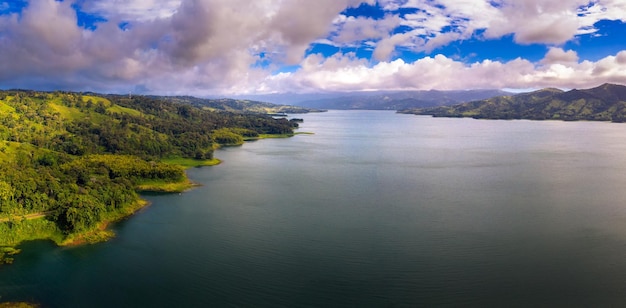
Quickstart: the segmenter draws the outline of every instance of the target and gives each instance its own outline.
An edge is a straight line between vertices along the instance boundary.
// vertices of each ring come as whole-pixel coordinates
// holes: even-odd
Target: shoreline
[[[0,245],[0,248],[11,248],[20,251],[17,247],[25,242],[39,240],[51,241],[60,247],[74,247],[84,245],[95,244],[107,241],[115,237],[115,233],[108,228],[112,224],[129,218],[151,205],[151,203],[141,197],[141,193],[151,192],[158,193],[182,193],[202,185],[189,180],[186,171],[183,181],[174,183],[168,182],[154,182],[149,185],[138,185],[136,189],[139,198],[131,204],[124,208],[116,212],[107,213],[104,219],[100,222],[93,229],[86,231],[63,236],[58,228],[45,234],[28,238],[6,245]],[[19,222],[28,221],[38,221],[46,218],[49,213],[33,213],[15,217]],[[193,167],[213,166],[222,162],[217,159],[209,160],[198,160],[191,166],[188,164],[177,164],[186,169]],[[0,219],[0,224],[11,221],[14,217],[8,217]],[[5,258],[10,262],[3,262],[0,258],[0,266],[4,263],[10,263],[13,259]]]
[[[99,223],[95,229],[76,234],[71,234],[59,243],[56,244],[61,247],[73,247],[104,242],[109,240],[115,237],[115,232],[109,229],[109,226],[114,223],[130,218],[140,211],[150,206],[152,204],[148,201],[140,198],[134,205],[122,212],[114,213],[113,217],[106,219]]]
[[[177,182],[167,182],[157,181],[140,183],[135,189],[139,196],[138,200],[132,204],[116,212],[107,213],[104,219],[100,222],[93,229],[86,231],[67,235],[63,235],[61,230],[57,228],[28,238],[20,239],[14,242],[10,242],[4,245],[0,244],[0,248],[12,249],[18,252],[20,251],[17,247],[25,242],[39,240],[51,241],[60,247],[75,247],[85,245],[95,244],[107,241],[115,237],[115,233],[108,228],[112,224],[130,218],[140,211],[150,206],[151,203],[141,197],[141,193],[182,193],[203,185],[202,184],[193,182],[188,178],[186,170],[190,168],[196,168],[219,165],[222,161],[215,158],[203,160],[176,157],[174,158],[164,159],[163,162],[180,166],[185,169],[183,181]],[[32,213],[16,217],[20,222],[27,221],[35,222],[46,218],[49,213]],[[5,263],[12,263],[14,254],[0,260],[0,266]],[[8,217],[0,219],[0,224],[11,221],[14,217]],[[28,218],[22,220],[23,216]]]
[[[37,236],[18,241],[11,245],[0,245],[0,248],[14,249],[18,253],[21,251],[17,247],[25,242],[39,240],[48,240],[53,242],[60,247],[74,247],[105,242],[115,237],[115,233],[108,228],[112,224],[130,218],[140,211],[150,206],[152,204],[141,197],[141,193],[182,193],[203,185],[192,181],[188,177],[186,170],[190,168],[196,168],[219,165],[223,162],[219,159],[215,158],[200,160],[191,158],[171,157],[173,158],[162,159],[162,162],[180,166],[185,169],[183,181],[177,182],[173,182],[149,181],[138,184],[135,189],[139,195],[139,199],[127,208],[121,209],[119,212],[107,213],[111,217],[107,217],[94,228],[84,232],[62,236],[62,231],[57,228],[41,236]],[[286,134],[274,136],[270,135],[265,135],[260,138],[251,140],[244,140],[244,142],[270,138],[287,138],[301,134],[305,135],[310,133],[298,133]],[[50,213],[32,213],[25,215],[30,218],[19,221],[37,221],[45,218]],[[12,263],[13,258],[6,258],[9,262],[3,262],[0,258],[0,266],[4,263]],[[0,220],[0,224],[11,219],[6,217],[5,221]],[[215,148],[215,150],[222,148],[224,144]]]

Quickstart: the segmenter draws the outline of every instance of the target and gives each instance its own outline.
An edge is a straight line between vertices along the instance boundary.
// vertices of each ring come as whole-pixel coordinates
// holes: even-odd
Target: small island
[[[293,136],[297,123],[250,110],[254,108],[270,111],[266,105],[259,107],[252,102],[228,107],[228,111],[202,107],[198,102],[210,102],[202,99],[194,100],[195,105],[177,98],[146,96],[103,95],[91,93],[49,92],[12,90],[0,92],[0,264],[14,262],[13,256],[19,252],[16,246],[25,241],[43,239],[51,240],[60,245],[77,245],[104,241],[115,235],[106,227],[112,222],[128,217],[148,204],[138,194],[145,191],[166,192],[182,192],[195,186],[184,173],[186,168],[219,164],[212,154],[218,147],[241,144],[246,140],[275,136]],[[213,107],[219,106],[219,101],[211,101]]]

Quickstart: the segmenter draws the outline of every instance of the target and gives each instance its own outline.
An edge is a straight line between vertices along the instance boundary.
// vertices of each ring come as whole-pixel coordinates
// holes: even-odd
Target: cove
[[[296,116],[304,119],[300,130],[315,133],[284,139],[267,139],[217,151],[222,165],[191,169],[188,176],[203,186],[182,194],[145,195],[152,205],[112,227],[118,236],[107,243],[80,247],[57,247],[48,242],[25,242],[13,265],[0,267],[0,301],[31,301],[46,307],[164,307],[168,306],[315,307],[518,306],[622,306],[626,301],[623,285],[626,278],[626,166],[626,142],[623,124],[588,122],[531,121],[499,121],[434,118],[381,111],[334,111]]]

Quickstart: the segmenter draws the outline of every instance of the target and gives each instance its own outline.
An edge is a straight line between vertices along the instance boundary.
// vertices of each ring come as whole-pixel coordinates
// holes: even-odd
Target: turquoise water
[[[76,248],[59,248],[47,242],[27,243],[13,265],[0,267],[0,301],[34,301],[46,307],[399,307],[436,306],[624,306],[626,302],[626,126],[620,123],[503,121],[429,118],[381,111],[334,111],[296,116],[305,119],[300,130],[315,133],[286,139],[267,139],[217,151],[222,165],[189,170],[190,177],[204,186],[183,194],[145,196],[153,205],[113,227],[118,236],[108,243]]]

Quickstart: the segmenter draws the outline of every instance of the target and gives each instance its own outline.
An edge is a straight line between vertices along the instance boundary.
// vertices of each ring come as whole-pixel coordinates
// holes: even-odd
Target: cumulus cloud
[[[564,51],[563,49],[556,47],[551,47],[546,55],[542,61],[541,59],[541,63],[550,65],[551,64],[569,64],[578,62],[578,56],[576,52],[572,50]]]
[[[379,0],[379,4],[390,13],[402,8],[418,10],[414,13],[403,16],[402,25],[409,27],[414,38],[406,38],[402,41],[391,37],[397,33],[389,35],[381,40],[385,50],[391,48],[390,43],[396,42],[395,47],[412,40],[417,43],[404,46],[414,51],[423,51],[429,53],[456,40],[461,40],[480,35],[483,39],[497,39],[507,35],[513,35],[515,42],[523,44],[541,44],[560,45],[573,39],[578,35],[596,32],[595,24],[600,20],[617,20],[626,21],[626,2],[619,0],[565,0],[559,1],[543,0],[384,0]]]
[[[576,34],[579,28],[578,11],[579,7],[588,4],[589,0],[567,0],[557,1],[535,0],[524,0],[520,1],[507,1],[503,3],[500,10],[501,14],[499,18],[492,20],[486,32],[486,37],[499,37],[513,32],[516,41],[520,43],[538,43],[561,44],[573,38]]]
[[[440,55],[424,58],[408,63],[400,59],[389,62],[383,62],[370,66],[352,55],[345,56],[338,54],[326,60],[321,55],[310,55],[300,71],[268,77],[262,84],[262,88],[294,88],[303,91],[356,91],[366,89],[409,90],[453,90],[499,88],[519,89],[549,87],[578,88],[591,87],[606,82],[626,84],[626,50],[614,56],[608,56],[596,62],[585,61],[577,63],[575,54],[552,48],[541,65],[520,58],[505,62],[487,60],[468,64]]]
[[[352,44],[360,44],[361,41],[365,40],[380,39],[387,36],[402,23],[402,19],[398,16],[394,15],[389,15],[382,19],[377,20],[375,19],[363,17],[356,17],[341,15],[334,23],[337,29],[335,30],[337,34],[331,39],[339,45]]]
[[[388,60],[396,49],[396,46],[401,45],[417,45],[423,40],[411,32],[403,33],[395,34],[382,40],[378,42],[374,51],[373,55],[376,60],[383,61]]]
[[[327,35],[336,16],[346,8],[364,3],[374,4],[371,0],[336,0],[304,1],[261,0],[252,2],[244,0],[209,0],[165,1],[143,0],[121,1],[117,0],[79,1],[36,0],[29,3],[20,14],[0,15],[0,77],[0,81],[18,87],[45,83],[46,76],[52,76],[67,88],[77,89],[77,83],[85,83],[81,89],[95,87],[103,90],[135,87],[134,84],[143,84],[155,92],[183,91],[187,88],[224,91],[242,88],[235,85],[268,73],[253,67],[262,55],[282,63],[298,64],[310,43]],[[82,10],[105,17],[95,30],[87,30],[78,26],[74,4],[80,5]],[[124,20],[129,26],[123,29],[118,26]],[[48,81],[48,85],[56,86],[55,81]]]
[[[73,69],[80,68],[84,62],[78,50],[80,46],[83,35],[76,25],[75,13],[68,3],[51,0],[43,0],[31,4],[26,12],[19,18],[15,15],[9,15],[0,19],[0,28],[5,29],[0,35],[0,74],[14,76],[23,72],[31,74],[37,74],[46,73],[47,69],[58,70]]]
[[[523,59],[467,63],[436,54],[438,48],[454,41],[468,39],[480,34],[485,40],[512,34],[517,42],[558,45],[584,33],[593,33],[595,23],[600,19],[626,20],[626,4],[621,0],[562,0],[316,0],[124,0],[31,0],[22,12],[0,15],[0,83],[5,86],[114,92],[126,92],[138,87],[157,94],[193,94],[200,95],[226,93],[333,90],[398,89],[524,88],[546,86],[572,87],[607,82],[625,82],[626,52],[621,52],[595,62],[581,61],[574,51],[551,46],[543,60],[536,63]],[[351,53],[325,58],[319,55],[306,55],[314,41],[339,47],[354,46],[372,51],[373,59],[362,59]],[[358,6],[363,3],[384,7],[385,15],[379,18],[343,16],[345,8]],[[78,26],[76,7],[87,13],[103,17],[94,30]],[[411,62],[396,58],[400,49],[425,52],[431,56]],[[300,67],[289,73],[271,73],[285,65]],[[412,9],[411,13],[399,14],[398,9]]]

